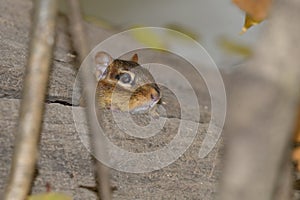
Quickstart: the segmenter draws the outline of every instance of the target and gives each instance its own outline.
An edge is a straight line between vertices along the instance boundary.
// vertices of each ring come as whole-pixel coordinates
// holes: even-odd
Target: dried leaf
[[[234,2],[240,9],[244,10],[247,14],[251,16],[254,21],[260,21],[264,20],[267,16],[272,2],[272,0],[233,0],[233,4]]]
[[[297,171],[299,171],[300,173],[300,147],[297,147],[293,149],[292,158],[294,162],[295,162],[297,167]]]
[[[244,25],[241,32],[239,33],[242,34],[243,34],[251,27],[258,24],[264,20],[257,21],[253,19],[250,15],[246,14],[245,16],[245,20]]]
[[[240,9],[244,10],[246,14],[245,17],[245,22],[241,32],[241,34],[245,33],[249,28],[260,23],[261,22],[267,17],[272,1],[273,0],[259,0],[261,1],[253,0],[233,0],[233,4],[234,2]]]

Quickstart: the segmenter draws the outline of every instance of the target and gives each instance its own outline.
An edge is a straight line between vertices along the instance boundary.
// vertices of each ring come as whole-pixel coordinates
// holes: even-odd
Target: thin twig
[[[31,188],[38,152],[38,143],[41,129],[43,113],[44,113],[44,102],[47,89],[48,80],[55,34],[55,30],[57,10],[57,0],[39,0],[35,5],[35,9],[34,20],[32,30],[31,49],[30,47],[29,57],[24,80],[23,96],[22,97],[19,121],[16,135],[15,146],[11,168],[8,184],[6,188],[4,199],[7,200],[25,200]]]
[[[103,140],[104,141],[98,133],[98,121],[94,114],[95,110],[94,105],[94,93],[95,81],[91,77],[88,70],[82,70],[81,77],[80,76],[83,87],[83,89],[85,96],[86,110],[86,114],[89,127],[92,134],[91,142],[93,151],[97,154],[97,152],[105,152],[105,144],[103,144]],[[70,16],[69,14],[70,25],[70,29],[73,41],[74,47],[79,55],[80,62],[82,62],[88,54],[90,49],[86,39],[86,34],[83,26],[80,5],[78,0],[69,0]],[[98,185],[97,185],[100,198],[103,200],[111,200],[111,187],[109,178],[109,169],[96,159],[96,174]]]

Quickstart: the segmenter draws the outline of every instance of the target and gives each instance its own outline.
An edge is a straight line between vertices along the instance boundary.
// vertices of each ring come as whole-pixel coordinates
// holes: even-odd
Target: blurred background
[[[118,0],[81,0],[84,12],[84,18],[89,22],[107,29],[111,29],[119,31],[126,30],[135,27],[150,26],[170,28],[186,34],[196,40],[205,48],[216,63],[219,68],[225,68],[236,67],[252,54],[252,49],[264,23],[251,28],[243,35],[239,34],[244,23],[244,13],[230,1],[207,1],[191,0],[187,1],[173,0],[167,0],[161,1],[157,0],[149,1],[132,0],[128,1]],[[192,50],[184,42],[174,36],[172,45],[167,44],[169,49],[176,48],[185,48],[186,53],[190,51],[192,56]],[[136,38],[137,41],[142,38]]]

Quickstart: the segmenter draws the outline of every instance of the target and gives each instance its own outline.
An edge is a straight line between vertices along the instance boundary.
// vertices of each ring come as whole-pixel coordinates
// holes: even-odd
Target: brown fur
[[[108,109],[126,111],[134,111],[140,109],[138,108],[150,104],[154,101],[153,98],[160,99],[160,91],[153,78],[149,71],[141,67],[137,62],[137,55],[134,55],[132,59],[134,61],[114,60],[107,68],[107,73],[105,77],[99,81],[97,87],[96,100],[97,104],[100,108],[104,108]],[[120,84],[116,78],[117,75],[121,75],[123,73],[130,73],[134,75],[134,81],[130,84]]]

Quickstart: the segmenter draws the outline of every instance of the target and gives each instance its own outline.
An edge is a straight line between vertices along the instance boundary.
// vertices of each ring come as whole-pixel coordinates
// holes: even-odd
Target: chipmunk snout
[[[150,96],[153,101],[158,101],[160,98],[160,90],[157,84],[154,83],[150,85],[152,86]]]

